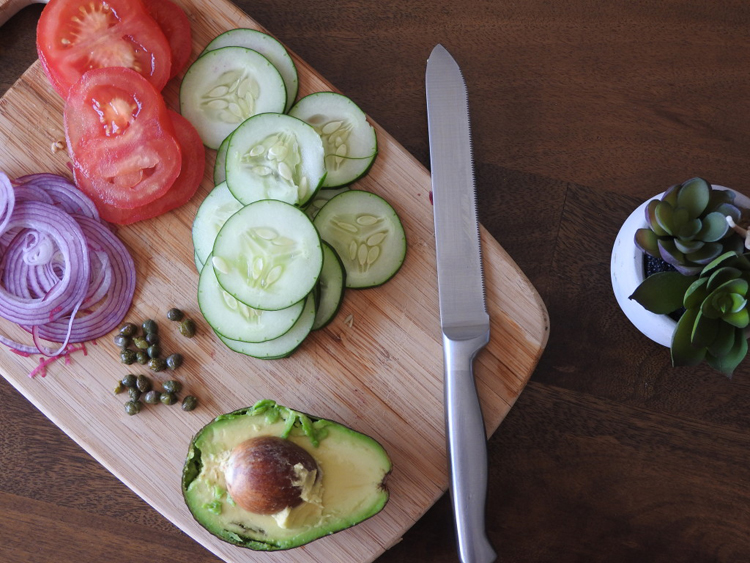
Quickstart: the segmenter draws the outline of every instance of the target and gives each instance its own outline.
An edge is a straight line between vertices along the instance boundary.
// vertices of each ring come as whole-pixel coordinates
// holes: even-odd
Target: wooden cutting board
[[[206,177],[194,201],[173,213],[116,231],[135,258],[138,281],[134,301],[126,319],[138,322],[150,317],[159,320],[164,351],[183,351],[187,361],[175,374],[200,401],[199,409],[188,413],[175,406],[147,406],[138,416],[126,416],[123,397],[111,393],[116,381],[128,372],[147,373],[143,368],[121,365],[116,347],[109,336],[87,346],[87,356],[76,352],[68,365],[61,361],[49,366],[47,377],[27,377],[38,361],[0,349],[0,373],[67,434],[158,511],[219,557],[227,561],[310,561],[347,563],[373,560],[400,539],[402,535],[447,489],[447,470],[444,437],[441,334],[439,324],[429,172],[375,123],[381,151],[370,173],[356,187],[379,194],[390,201],[402,219],[409,244],[405,264],[397,276],[380,288],[348,292],[338,317],[326,329],[313,334],[291,358],[264,362],[226,350],[202,320],[196,302],[198,276],[193,265],[191,223],[199,204],[212,187],[213,151],[208,151]],[[394,468],[389,484],[391,499],[383,512],[358,526],[291,551],[259,554],[217,541],[193,520],[182,500],[179,477],[191,437],[216,415],[252,404],[263,398],[321,417],[337,420],[379,440],[392,457]],[[477,358],[475,371],[488,433],[495,431],[530,378],[547,340],[549,319],[538,293],[498,243],[482,228],[488,306],[492,322],[490,343]],[[0,100],[0,169],[12,177],[38,172],[68,173],[66,151],[54,151],[53,144],[63,139],[62,101],[49,87],[37,61]],[[192,22],[194,59],[212,37],[232,27],[261,27],[228,1],[179,0]],[[164,316],[171,306],[179,306],[198,322],[199,334],[187,341]],[[335,89],[295,56],[300,76],[300,95]],[[1,333],[29,342],[29,336],[5,321],[0,321]],[[169,105],[176,108],[178,80],[171,81],[165,93]],[[171,375],[154,374],[162,382]]]

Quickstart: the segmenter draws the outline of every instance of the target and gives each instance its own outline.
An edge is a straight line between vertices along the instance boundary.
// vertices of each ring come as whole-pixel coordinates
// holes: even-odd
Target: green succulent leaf
[[[700,233],[703,228],[703,222],[699,219],[696,218],[692,219],[688,218],[678,229],[678,238],[684,241],[689,241],[696,237]]]
[[[709,202],[711,192],[711,188],[707,181],[701,178],[693,178],[683,183],[677,194],[677,206],[687,209],[691,217],[699,217],[705,210]]]
[[[691,284],[684,294],[683,305],[686,309],[698,308],[710,292],[707,289],[708,278],[699,278]]]
[[[685,263],[685,255],[678,250],[673,239],[658,239],[658,245],[661,258],[675,267],[684,263]]]
[[[655,213],[656,207],[660,204],[660,200],[654,199],[648,203],[645,211],[647,224],[654,233],[658,236],[667,236],[668,234],[658,223]]]
[[[700,309],[701,313],[710,318],[724,318],[725,321],[738,327],[734,322],[727,320],[727,315],[733,315],[731,312],[734,306],[732,299],[732,294],[738,294],[743,297],[747,294],[748,286],[748,282],[741,278],[730,280],[719,286],[710,293],[703,302]],[[737,317],[737,322],[741,322],[741,318]]]
[[[730,312],[733,313],[738,313],[742,311],[746,306],[748,302],[747,298],[738,294],[731,294],[731,300],[732,302]]]
[[[702,267],[703,266],[709,263],[722,253],[724,247],[719,243],[705,243],[700,249],[692,253],[686,255],[686,260]],[[675,239],[675,245],[677,242]]]
[[[687,255],[695,253],[702,249],[705,244],[703,241],[697,240],[682,240],[678,238],[675,238],[674,241],[676,248],[681,252]]]
[[[723,216],[723,217],[730,216],[736,222],[734,223],[739,223],[742,214],[739,208],[731,203],[721,203],[721,204],[714,206],[709,207]]]
[[[713,356],[718,357],[726,356],[731,350],[735,343],[737,328],[727,323],[719,323],[719,327],[717,335],[714,341],[708,347],[708,353]]]
[[[708,278],[703,277],[700,279],[707,279],[707,289],[710,293],[728,281],[740,278],[741,272],[739,269],[730,267],[725,267],[714,271]]]
[[[722,319],[724,322],[729,324],[740,329],[746,328],[750,323],[750,314],[747,309],[743,309],[738,312],[734,313],[728,313],[722,316]]]
[[[722,254],[717,257],[705,266],[701,273],[702,276],[707,275],[721,266],[724,267],[728,266],[733,267],[737,267],[737,261],[738,257],[737,253],[733,251],[729,251]]]
[[[697,278],[693,276],[684,276],[676,272],[661,272],[648,277],[640,284],[629,298],[634,300],[651,312],[657,314],[668,314],[682,307],[685,292]]]
[[[710,366],[731,378],[735,369],[742,361],[746,357],[748,350],[748,343],[742,330],[736,329],[735,334],[734,344],[728,353],[722,356],[715,356],[711,354],[707,354],[705,359]]]
[[[675,207],[672,214],[671,225],[674,236],[680,236],[680,232],[685,228],[688,232],[693,228],[691,224],[692,220],[696,217],[691,216],[688,209],[683,207]]]
[[[669,203],[673,207],[677,207],[677,197],[678,191],[681,187],[680,183],[675,185],[671,186],[664,192],[661,198],[661,201]]]
[[[735,192],[731,190],[726,190],[714,189],[712,188],[709,202],[708,207],[710,209],[716,209],[724,204],[734,204],[736,196]]]
[[[702,227],[696,235],[697,238],[706,242],[715,242],[724,237],[729,229],[729,226],[724,215],[715,210],[702,219]]]
[[[669,235],[674,236],[674,232],[672,229],[672,220],[674,212],[674,208],[667,202],[662,201],[655,209],[655,215],[658,225]]]
[[[720,319],[715,319],[709,318],[699,312],[692,328],[691,339],[691,343],[693,347],[702,348],[706,348],[714,342],[718,334],[721,323]]]
[[[698,365],[706,357],[706,347],[697,348],[692,345],[691,337],[693,331],[693,327],[697,318],[699,311],[695,309],[689,309],[680,317],[672,337],[671,347],[672,366],[691,366]]]
[[[657,235],[650,229],[643,228],[636,230],[634,241],[637,247],[648,254],[657,258],[661,258],[659,251]]]

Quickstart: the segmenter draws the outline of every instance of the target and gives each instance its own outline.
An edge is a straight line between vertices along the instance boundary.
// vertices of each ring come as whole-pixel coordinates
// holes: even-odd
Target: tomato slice
[[[94,200],[124,208],[134,208],[148,203],[165,194],[180,172],[181,152],[170,117],[163,98],[146,79],[134,71],[121,67],[108,67],[89,71],[71,88],[64,112],[64,120],[68,150],[72,160],[78,187]]]
[[[152,83],[157,90],[161,90],[168,80],[171,67],[171,50],[166,37],[140,0],[50,0],[43,10],[37,26],[37,49],[45,71],[53,87],[65,99],[69,90],[86,71],[97,68],[117,66],[133,69]]]
[[[191,123],[181,115],[169,109],[169,114],[172,119],[177,138],[182,150],[182,167],[179,175],[170,189],[162,196],[146,205],[131,209],[124,209],[101,203],[97,206],[102,218],[108,222],[123,225],[130,224],[155,217],[177,208],[188,202],[195,194],[204,176],[205,168],[205,148],[198,133]]]
[[[170,78],[176,76],[186,67],[192,52],[192,37],[189,19],[183,9],[170,0],[149,0],[146,4],[147,10],[157,23],[169,42],[172,58]]]

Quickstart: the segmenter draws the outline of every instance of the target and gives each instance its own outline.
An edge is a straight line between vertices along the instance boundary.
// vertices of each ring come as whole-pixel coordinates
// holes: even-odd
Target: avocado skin
[[[256,551],[281,551],[295,548],[354,526],[372,517],[384,508],[390,497],[386,482],[392,470],[392,463],[382,445],[371,437],[356,431],[337,422],[317,417],[279,405],[272,400],[264,399],[249,407],[245,407],[218,416],[197,432],[190,443],[181,478],[183,497],[194,519],[213,535],[230,544]],[[377,484],[377,499],[364,514],[355,521],[341,520],[332,526],[322,526],[316,531],[307,530],[301,537],[276,541],[271,538],[260,539],[252,536],[253,529],[248,528],[247,534],[242,534],[225,529],[218,529],[214,526],[207,525],[191,504],[189,488],[191,483],[199,477],[203,464],[201,451],[195,443],[218,422],[245,417],[256,417],[270,410],[279,413],[288,413],[297,418],[289,430],[303,431],[310,439],[313,454],[318,441],[313,428],[319,426],[324,429],[322,441],[326,439],[326,428],[334,427],[357,438],[379,452],[386,462],[381,481]],[[325,473],[326,467],[322,465],[321,470]],[[286,438],[289,432],[282,436]]]

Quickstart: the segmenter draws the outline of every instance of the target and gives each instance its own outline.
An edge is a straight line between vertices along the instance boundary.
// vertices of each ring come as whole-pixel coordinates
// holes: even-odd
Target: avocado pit
[[[250,512],[267,515],[277,513],[284,509],[299,506],[303,501],[302,495],[304,483],[311,477],[313,482],[319,477],[319,469],[315,460],[305,449],[286,439],[275,436],[258,436],[244,441],[233,448],[229,457],[224,474],[229,493],[238,506]]]

